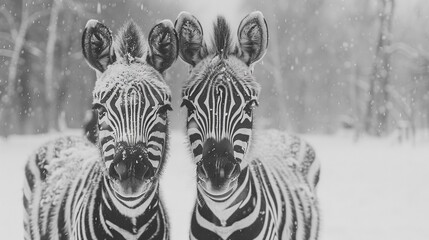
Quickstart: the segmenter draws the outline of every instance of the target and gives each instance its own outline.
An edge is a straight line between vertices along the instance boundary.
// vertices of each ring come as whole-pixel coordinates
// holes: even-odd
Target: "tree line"
[[[429,16],[428,3],[422,0],[410,14],[399,13],[396,0],[353,0],[349,1],[321,0],[316,1],[306,0],[250,0],[242,2],[240,17],[250,11],[259,10],[263,12],[267,20],[270,35],[268,52],[263,61],[255,66],[255,76],[262,86],[260,101],[261,105],[256,112],[256,126],[263,128],[278,128],[300,133],[314,132],[333,133],[343,128],[353,129],[357,138],[363,133],[377,136],[386,136],[399,129],[406,129],[412,133],[429,127],[429,67],[428,37],[423,16]],[[193,1],[148,1],[143,3],[136,0],[118,2],[113,0],[102,1],[66,0],[5,0],[0,7],[0,135],[5,136],[12,134],[27,134],[61,130],[66,127],[78,128],[83,126],[86,113],[91,104],[91,94],[96,75],[87,67],[81,54],[80,39],[82,29],[89,18],[99,19],[115,31],[130,17],[141,26],[146,33],[155,22],[165,18],[173,19]],[[167,74],[166,78],[173,91],[173,107],[178,110],[181,87],[188,74],[188,67],[179,60]],[[180,111],[173,111],[173,119],[183,119],[183,122],[172,122],[174,128],[183,127],[184,120]],[[197,17],[204,12],[196,12]]]

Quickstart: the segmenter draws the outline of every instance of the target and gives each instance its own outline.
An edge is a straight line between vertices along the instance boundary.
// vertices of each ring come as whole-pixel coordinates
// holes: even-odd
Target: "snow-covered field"
[[[322,162],[322,173],[318,191],[322,216],[321,240],[396,240],[425,240],[429,239],[429,198],[429,142],[420,142],[415,145],[394,143],[388,140],[365,139],[355,143],[347,136],[304,136],[315,147],[318,156]],[[7,140],[0,139],[1,164],[0,169],[0,189],[4,190],[0,198],[0,231],[1,239],[23,239],[21,189],[23,178],[23,167],[29,154],[44,142],[55,137],[54,135],[40,135],[38,136],[13,136]],[[187,239],[188,226],[194,200],[195,191],[194,168],[189,157],[184,135],[179,131],[175,131],[171,134],[170,155],[161,187],[171,220],[173,240]]]

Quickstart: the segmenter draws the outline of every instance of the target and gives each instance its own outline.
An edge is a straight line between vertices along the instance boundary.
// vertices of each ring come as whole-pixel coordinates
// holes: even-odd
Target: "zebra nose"
[[[197,174],[200,180],[202,180],[205,184],[209,184],[211,189],[217,191],[221,191],[228,187],[231,182],[239,176],[240,172],[240,166],[238,162],[230,155],[229,157],[223,156],[213,156],[207,159],[204,159],[199,162],[197,166]]]
[[[197,169],[197,173],[199,177],[203,180],[209,180],[212,182],[220,183],[215,185],[222,185],[221,183],[224,182],[233,177],[239,172],[239,166],[238,162],[234,158],[234,154],[233,147],[230,141],[226,139],[224,139],[218,142],[212,138],[208,138],[205,142],[203,146],[203,150],[202,159],[198,164]]]
[[[233,147],[230,141],[225,139],[218,142],[213,139],[208,139],[203,146],[203,153],[201,161],[197,165],[197,174],[202,183],[207,186],[214,191],[221,192],[228,188],[229,184],[237,178],[240,173],[240,166],[238,161],[234,157]]]
[[[138,145],[131,147],[121,143],[122,144],[118,144],[117,153],[109,170],[109,175],[114,178],[120,180],[120,181],[128,179],[132,177],[140,180],[149,179],[154,176],[154,172],[153,168],[148,159],[143,147]]]

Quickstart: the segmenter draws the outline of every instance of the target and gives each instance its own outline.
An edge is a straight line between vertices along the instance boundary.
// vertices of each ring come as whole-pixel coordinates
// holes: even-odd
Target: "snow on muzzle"
[[[118,189],[121,193],[128,194],[134,194],[139,192],[145,190],[143,185],[147,182],[153,180],[156,171],[148,159],[147,149],[145,147],[143,143],[138,143],[130,147],[126,142],[119,142],[116,148],[116,153],[113,161],[109,169],[109,175],[120,189]]]
[[[219,142],[212,139],[209,139],[204,143],[202,159],[197,164],[197,169],[198,183],[211,197],[227,195],[233,191],[237,183],[237,179],[240,173],[240,166],[238,161],[234,157],[233,147],[229,140],[225,139]]]

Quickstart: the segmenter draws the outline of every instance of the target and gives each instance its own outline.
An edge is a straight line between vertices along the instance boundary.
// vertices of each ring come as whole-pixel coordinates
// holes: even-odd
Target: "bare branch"
[[[395,100],[397,104],[397,107],[399,107],[401,111],[400,112],[404,113],[407,118],[411,121],[412,119],[412,107],[406,102],[404,97],[392,86],[388,86],[386,89],[390,94],[391,99]]]
[[[0,9],[0,13],[6,18],[6,22],[8,23],[11,35],[13,39],[15,39],[18,33],[18,32],[15,26],[15,22],[13,17],[10,13],[5,7],[1,7]]]
[[[54,57],[55,51],[55,46],[58,36],[57,32],[58,24],[58,17],[63,6],[63,1],[59,0],[54,0],[51,8],[50,14],[50,18],[48,28],[48,37],[46,47],[45,77],[45,100],[48,107],[48,117],[49,121],[48,124],[49,130],[57,129],[58,117],[56,115],[54,98],[55,94],[55,91],[58,87],[58,82],[54,78],[54,67],[55,61]]]
[[[364,92],[368,91],[370,86],[369,87],[369,83],[365,81],[361,78],[359,78],[355,80],[354,80],[351,78],[350,77],[347,81],[352,85]]]
[[[44,53],[43,52],[40,48],[38,48],[34,42],[35,41],[29,41],[27,40],[24,44],[25,49],[31,54],[35,56],[40,58],[42,57]]]
[[[31,23],[34,23],[34,21],[39,20],[37,19],[41,18],[45,16],[48,16],[50,14],[50,10],[49,9],[45,9],[40,11],[39,11],[31,14],[27,19],[26,24],[31,25]]]
[[[5,108],[8,109],[12,106],[13,102],[8,100],[7,98],[13,98],[15,95],[16,76],[17,76],[19,62],[22,49],[25,45],[25,37],[28,29],[35,20],[47,15],[51,12],[47,9],[30,14],[29,13],[29,8],[24,7],[22,8],[21,21],[19,27],[17,31],[16,37],[14,37],[14,49],[13,49],[9,66],[9,73],[8,77],[6,95],[5,93],[6,98],[3,98],[2,101],[7,103]]]

